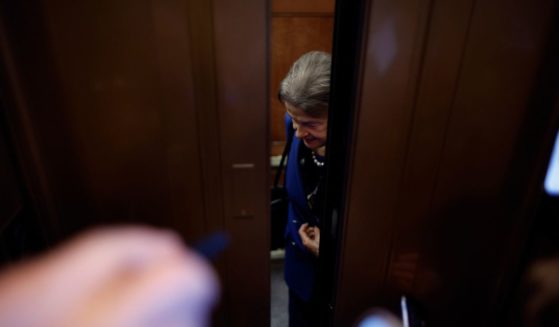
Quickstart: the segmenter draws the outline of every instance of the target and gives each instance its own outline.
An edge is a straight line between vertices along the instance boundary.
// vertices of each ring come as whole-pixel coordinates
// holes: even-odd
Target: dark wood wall
[[[33,206],[40,216],[41,227],[53,244],[85,228],[101,224],[141,223],[175,229],[190,244],[213,231],[224,230],[231,235],[231,244],[217,264],[222,278],[224,293],[221,311],[216,316],[218,325],[265,325],[269,323],[269,248],[267,198],[268,145],[266,141],[267,130],[267,5],[260,1],[146,1],[56,1],[1,2],[0,14],[3,96],[3,109],[25,188]]]
[[[549,87],[549,61],[558,53],[550,53],[557,10],[556,1],[454,1],[403,0],[367,2],[352,144],[347,189],[347,199],[340,253],[334,326],[350,325],[359,314],[373,306],[398,308],[399,296],[405,294],[417,300],[426,310],[431,326],[499,326],[510,294],[533,218],[533,209],[541,192],[543,177],[557,122],[553,112],[558,90]]]
[[[0,167],[0,196],[2,199],[2,206],[0,206],[0,215],[1,219],[0,224],[0,231],[3,231],[9,225],[22,209],[24,205],[21,186],[17,178],[17,174],[15,170],[15,164],[13,161],[13,154],[10,153],[10,149],[5,135],[0,135],[0,159],[2,163]]]

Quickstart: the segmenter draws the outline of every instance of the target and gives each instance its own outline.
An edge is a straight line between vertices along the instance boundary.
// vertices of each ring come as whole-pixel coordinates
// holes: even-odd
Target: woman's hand
[[[319,252],[320,234],[320,230],[317,226],[311,227],[307,223],[303,223],[300,228],[298,232],[302,240],[303,245],[318,258]]]

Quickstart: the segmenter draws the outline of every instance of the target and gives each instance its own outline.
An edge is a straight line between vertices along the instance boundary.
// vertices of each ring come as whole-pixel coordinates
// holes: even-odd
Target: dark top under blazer
[[[289,201],[288,210],[288,218],[285,233],[286,242],[285,253],[285,267],[284,272],[286,282],[291,291],[295,293],[302,299],[306,301],[310,300],[312,296],[315,282],[316,268],[316,257],[302,245],[302,241],[298,233],[299,227],[306,222],[315,227],[318,223],[307,203],[299,162],[299,151],[301,146],[305,146],[298,138],[293,137],[286,167],[285,183]],[[287,135],[294,132],[291,118],[287,114],[285,120]]]

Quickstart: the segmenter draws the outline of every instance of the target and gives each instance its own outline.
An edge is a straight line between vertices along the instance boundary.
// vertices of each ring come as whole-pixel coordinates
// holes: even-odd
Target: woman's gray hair
[[[278,97],[281,102],[286,102],[295,107],[302,110],[308,115],[316,117],[324,116],[328,110],[328,106],[330,90],[331,55],[325,52],[317,51],[313,51],[305,54],[298,59],[292,66],[280,85]]]

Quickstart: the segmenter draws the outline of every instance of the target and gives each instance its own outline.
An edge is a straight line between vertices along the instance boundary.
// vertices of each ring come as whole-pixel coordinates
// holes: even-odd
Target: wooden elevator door
[[[525,242],[529,235],[533,211],[539,193],[557,125],[557,65],[552,64],[557,57],[557,2],[549,0],[483,1],[380,0],[367,2],[356,92],[354,123],[351,139],[342,239],[340,243],[337,294],[334,312],[336,326],[349,325],[370,306],[397,307],[402,293],[414,298],[426,309],[429,326],[502,326],[508,298],[512,293]]]
[[[43,228],[55,242],[85,228],[99,224],[140,223],[176,229],[189,244],[215,230],[226,230],[231,236],[231,245],[216,264],[223,280],[223,302],[215,324],[234,326],[269,324],[269,254],[267,198],[267,152],[266,53],[267,10],[265,2],[216,0],[209,2],[180,0],[102,1],[56,1],[2,2],[0,9],[0,30],[2,61],[3,105],[27,188],[41,217]]]

